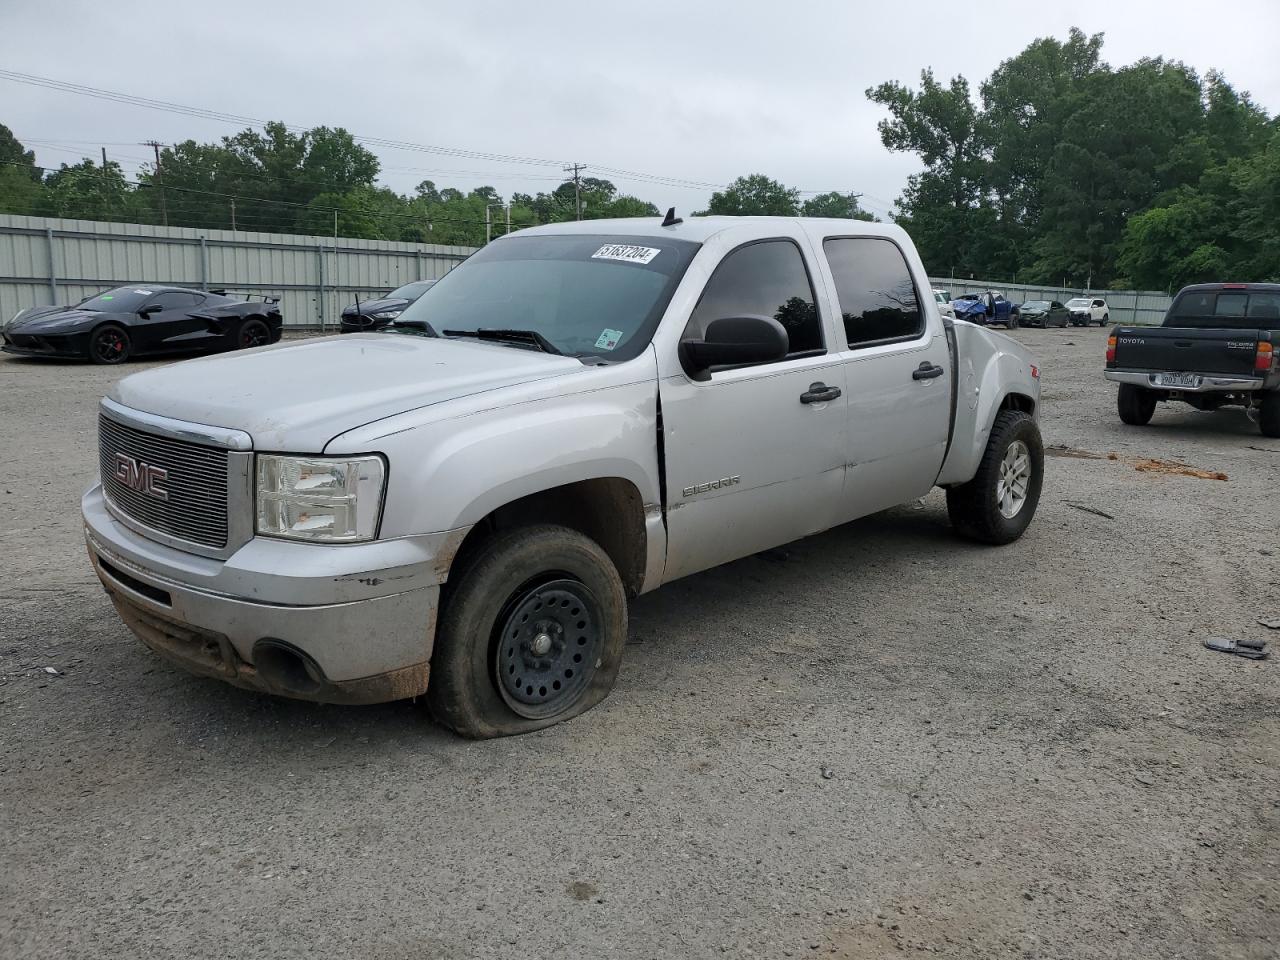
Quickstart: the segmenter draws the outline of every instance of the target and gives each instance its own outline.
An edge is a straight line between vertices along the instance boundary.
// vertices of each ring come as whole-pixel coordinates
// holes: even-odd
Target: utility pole
[[[506,219],[506,226],[504,236],[511,232],[511,204],[507,203],[505,207]]]
[[[575,163],[563,168],[564,172],[569,173],[571,172],[575,190],[575,202],[576,220],[582,220],[582,211],[580,189],[580,172],[585,169],[585,165]]]
[[[333,234],[335,241],[335,246],[338,235],[338,209],[335,208],[333,212],[334,212],[334,223]]]
[[[237,227],[236,220],[236,204],[235,199],[233,196],[230,201],[231,223],[231,227],[232,231],[236,231]]]
[[[485,217],[486,237],[485,241],[486,245],[491,241],[491,205],[486,205],[485,210]]]
[[[109,217],[110,213],[110,204],[108,188],[107,152],[104,145],[101,147],[102,163],[102,184],[101,182],[104,209]]]
[[[168,225],[166,200],[163,182],[162,170],[160,156],[160,143],[154,140],[143,142],[143,145],[152,146],[154,151],[155,157],[156,178],[159,190],[162,218],[162,224],[167,227]]]

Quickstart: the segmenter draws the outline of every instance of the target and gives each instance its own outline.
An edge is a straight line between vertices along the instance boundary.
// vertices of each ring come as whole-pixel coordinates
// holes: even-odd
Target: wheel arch
[[[643,588],[648,567],[649,542],[643,497],[635,483],[621,476],[601,476],[547,487],[492,507],[468,531],[450,565],[449,576],[464,568],[493,536],[510,529],[544,523],[557,524],[574,530],[594,540],[614,562],[629,597],[637,595]]]

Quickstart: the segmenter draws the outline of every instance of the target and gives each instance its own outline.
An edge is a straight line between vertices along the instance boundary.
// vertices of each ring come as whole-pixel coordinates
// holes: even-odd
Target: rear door
[[[848,468],[842,500],[842,519],[852,519],[922,496],[932,488],[943,463],[950,424],[952,382],[954,375],[944,330],[936,311],[926,309],[927,278],[913,275],[904,251],[891,239],[885,237],[830,235],[821,238],[825,269],[839,305],[848,397],[847,456]]]
[[[843,369],[838,347],[830,342],[834,324],[820,292],[812,253],[803,237],[766,236],[732,246],[728,239],[712,238],[691,267],[686,281],[696,276],[708,261],[716,264],[681,330],[680,339],[697,339],[711,321],[724,317],[762,315],[777,318],[789,332],[790,352],[785,359],[770,363],[713,370],[705,381],[692,380],[679,365],[677,342],[659,341],[660,397],[666,472],[668,558],[664,580],[674,579],[829,528],[835,524],[843,486],[846,418]],[[835,393],[829,401],[811,402],[815,393]]]

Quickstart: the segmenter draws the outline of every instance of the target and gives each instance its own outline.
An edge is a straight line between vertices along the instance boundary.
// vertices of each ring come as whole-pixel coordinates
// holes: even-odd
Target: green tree
[[[834,191],[809,198],[800,206],[800,215],[808,217],[816,217],[850,219],[874,222],[877,218],[869,212],[862,209],[858,201],[859,195],[854,193],[840,193]]]
[[[111,161],[102,167],[87,159],[73,165],[63,165],[47,177],[44,183],[43,207],[48,216],[94,220],[123,220],[136,219],[138,207],[132,190],[125,180],[119,164]]]
[[[754,174],[737,178],[724,190],[712,194],[707,213],[713,215],[745,216],[758,215],[771,215],[794,216],[799,212],[799,190],[785,185],[762,174]]]
[[[35,165],[35,156],[33,151],[26,150],[23,144],[19,142],[7,126],[0,124],[0,165],[17,168],[29,179],[39,181],[42,177],[42,170]]]

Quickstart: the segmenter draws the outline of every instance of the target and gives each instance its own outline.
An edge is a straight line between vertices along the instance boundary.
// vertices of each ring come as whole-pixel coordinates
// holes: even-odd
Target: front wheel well
[[[1034,416],[1036,407],[1036,403],[1031,397],[1024,394],[1014,393],[1010,393],[1004,397],[997,412],[1007,410],[1017,410],[1028,414]]]
[[[469,531],[450,566],[449,579],[465,567],[491,537],[505,530],[538,524],[557,524],[579,532],[595,541],[608,555],[616,567],[629,597],[637,595],[643,585],[647,558],[647,543],[643,499],[633,482],[622,478],[607,477],[579,481],[530,494],[492,510]]]

